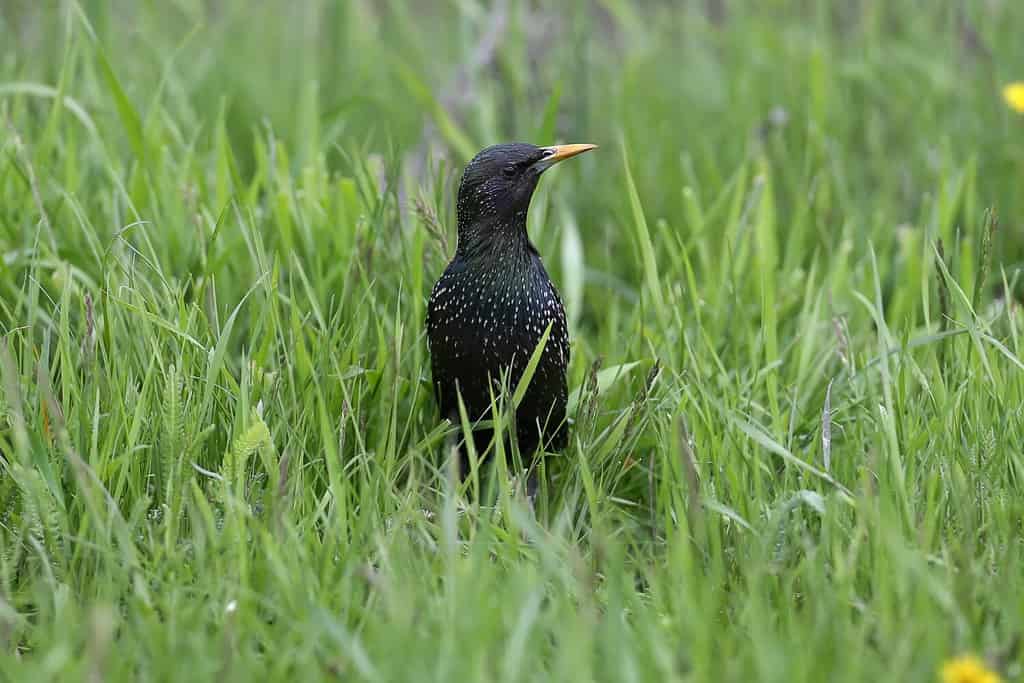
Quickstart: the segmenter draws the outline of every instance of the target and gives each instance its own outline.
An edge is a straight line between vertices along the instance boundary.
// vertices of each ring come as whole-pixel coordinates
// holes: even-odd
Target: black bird
[[[566,372],[570,351],[565,312],[561,299],[527,233],[527,210],[541,174],[554,164],[597,147],[588,143],[542,147],[521,143],[493,145],[478,153],[464,170],[457,198],[458,243],[455,255],[431,292],[426,320],[435,395],[442,417],[459,423],[458,398],[460,392],[470,422],[489,418],[493,395],[498,396],[502,374],[508,372],[508,386],[514,390],[546,328],[551,325],[548,341],[525,395],[516,412],[516,438],[523,461],[528,466],[539,449],[557,451],[566,448],[569,430],[565,419],[567,396]],[[474,444],[481,454],[493,435],[489,429],[475,431]],[[461,475],[467,474],[467,452],[461,449]],[[531,476],[528,486],[533,489],[536,483]]]

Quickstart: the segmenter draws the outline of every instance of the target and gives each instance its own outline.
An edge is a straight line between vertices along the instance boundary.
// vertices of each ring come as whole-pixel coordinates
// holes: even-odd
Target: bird
[[[569,144],[544,147],[518,142],[492,145],[479,152],[464,169],[456,197],[457,245],[454,255],[432,289],[427,307],[426,324],[434,394],[440,415],[458,425],[460,396],[470,422],[491,419],[492,398],[500,395],[502,378],[507,376],[507,388],[515,389],[546,330],[551,326],[542,354],[515,414],[514,429],[522,464],[528,466],[527,491],[532,501],[538,486],[532,464],[540,451],[563,451],[568,443],[566,372],[570,357],[569,334],[563,302],[527,232],[527,213],[541,174],[556,164],[598,147],[592,144]],[[471,433],[476,452],[483,454],[494,433],[484,427]],[[459,469],[462,479],[468,474],[468,453],[464,444],[459,447]]]

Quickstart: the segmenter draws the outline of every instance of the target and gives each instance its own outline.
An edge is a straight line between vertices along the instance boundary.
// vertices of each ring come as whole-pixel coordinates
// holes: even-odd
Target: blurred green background
[[[672,232],[688,231],[685,187],[706,207],[742,161],[757,157],[777,170],[779,222],[802,221],[790,196],[816,189],[812,230],[779,238],[799,240],[792,251],[805,265],[817,249],[833,249],[844,235],[885,244],[904,227],[952,240],[990,204],[1011,224],[996,237],[1004,266],[1020,265],[1021,120],[999,98],[1002,84],[1022,77],[1021,11],[1016,3],[812,2],[494,2],[161,2],[36,3],[14,0],[0,14],[8,92],[23,83],[57,85],[85,111],[96,131],[80,130],[78,156],[114,162],[128,171],[209,150],[221,135],[231,150],[236,181],[250,182],[260,149],[272,138],[285,146],[289,171],[322,163],[327,170],[351,174],[352,157],[387,159],[390,173],[404,172],[414,188],[428,180],[427,166],[446,159],[449,173],[482,147],[500,140],[594,140],[607,150],[585,163],[573,208],[589,245],[588,265],[619,275],[613,255],[622,249],[623,187],[618,145],[626,142],[639,192],[649,215],[670,221]],[[7,98],[8,106],[44,120],[53,102],[46,97]],[[133,196],[138,211],[171,212],[181,196]],[[173,243],[172,262],[183,266],[198,243]],[[88,191],[95,174],[84,174],[66,189]],[[120,99],[111,96],[106,69],[117,78]],[[945,196],[941,216],[928,200]]]

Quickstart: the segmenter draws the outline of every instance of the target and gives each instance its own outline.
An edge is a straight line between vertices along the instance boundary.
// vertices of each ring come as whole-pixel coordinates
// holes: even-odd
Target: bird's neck
[[[459,226],[457,256],[469,262],[481,262],[489,264],[493,267],[510,270],[529,265],[537,253],[528,236],[526,225],[526,211],[507,217],[492,217]]]

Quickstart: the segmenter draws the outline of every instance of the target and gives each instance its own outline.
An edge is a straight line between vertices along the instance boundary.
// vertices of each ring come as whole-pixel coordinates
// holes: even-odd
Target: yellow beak
[[[544,148],[546,155],[541,162],[545,168],[564,160],[597,148],[596,144],[567,144],[565,145],[557,145]]]

